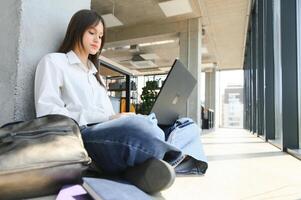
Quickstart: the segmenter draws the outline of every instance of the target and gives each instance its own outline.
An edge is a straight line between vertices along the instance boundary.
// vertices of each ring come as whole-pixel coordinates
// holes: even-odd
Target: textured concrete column
[[[189,70],[197,80],[197,84],[189,98],[187,104],[186,113],[183,113],[183,115],[186,115],[191,118],[200,126],[201,124],[200,118],[201,110],[201,101],[200,94],[201,86],[200,88],[201,80],[201,51],[202,29],[201,18],[195,18],[193,19],[187,20],[187,31],[180,32],[180,60],[187,66]],[[185,82],[183,80],[183,85]]]
[[[0,103],[1,107],[0,118],[0,125],[4,123],[16,120],[25,120],[33,118],[35,116],[33,92],[34,80],[34,74],[36,66],[41,57],[47,53],[52,52],[57,50],[63,38],[69,21],[72,15],[78,10],[86,8],[90,8],[90,0],[42,0],[4,0],[0,2],[0,27],[2,27],[0,33]]]
[[[215,107],[215,98],[216,92],[215,90],[216,86],[215,81],[216,83],[216,71],[214,70],[211,72],[206,72],[205,75],[205,107],[210,109],[214,111],[216,110]]]

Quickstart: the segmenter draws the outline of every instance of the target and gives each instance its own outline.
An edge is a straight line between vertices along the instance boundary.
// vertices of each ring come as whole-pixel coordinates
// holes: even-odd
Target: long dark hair
[[[99,66],[99,63],[98,58],[104,45],[105,39],[105,24],[103,19],[96,11],[84,9],[77,12],[73,15],[70,21],[66,32],[65,37],[58,51],[58,52],[65,53],[69,52],[69,51],[74,49],[76,45],[81,45],[79,46],[83,47],[83,43],[82,39],[84,34],[86,30],[92,26],[96,26],[101,22],[103,26],[104,30],[101,46],[99,51],[94,55],[89,55],[88,59],[95,65],[98,70]]]

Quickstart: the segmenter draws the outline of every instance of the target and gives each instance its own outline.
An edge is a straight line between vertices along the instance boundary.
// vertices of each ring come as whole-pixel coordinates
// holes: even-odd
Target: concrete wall
[[[35,117],[34,102],[34,74],[36,66],[41,57],[47,53],[56,51],[58,48],[63,38],[69,21],[72,15],[77,11],[81,9],[90,9],[90,0],[41,0],[6,0],[0,2],[0,27],[6,27],[1,29],[0,36],[0,66],[1,70],[0,77],[0,104],[2,108],[0,114],[0,124],[16,120],[27,120]]]
[[[202,24],[202,20],[199,18],[195,18],[193,19],[187,20],[186,26],[186,31],[180,32],[180,60],[186,65],[188,69],[198,82],[192,91],[192,92],[187,102],[186,111],[182,116],[187,116],[191,118],[201,127],[201,120],[200,122],[201,114],[201,96],[200,98],[201,90],[201,72],[202,54],[201,50],[202,44],[202,34],[201,36],[202,30],[201,31]]]
[[[1,108],[0,115],[0,123],[6,121],[5,118],[12,119],[14,118],[14,103],[13,99],[15,91],[16,76],[17,68],[17,56],[19,28],[20,6],[20,2],[17,0],[5,1],[1,1],[0,10],[0,24],[1,28],[0,35],[0,67],[1,71],[0,76],[0,104]]]

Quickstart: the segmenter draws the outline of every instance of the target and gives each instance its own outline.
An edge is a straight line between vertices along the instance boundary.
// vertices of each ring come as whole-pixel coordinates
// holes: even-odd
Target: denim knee
[[[143,134],[144,138],[153,139],[151,138],[156,138],[163,141],[165,140],[165,135],[162,129],[160,128],[159,127],[156,122],[153,121],[149,116],[139,115],[133,115],[135,116],[130,116],[124,119],[126,122],[123,128],[125,129],[123,130],[130,130],[128,131],[132,133],[132,136],[139,135]]]
[[[132,166],[140,163],[152,157],[163,159],[165,152],[169,150],[164,140],[164,133],[153,121],[149,120],[144,116],[138,116],[123,117],[119,119],[92,126],[82,130],[82,133],[85,146],[93,160],[100,165],[101,168],[109,172],[116,172],[124,170],[128,166]]]

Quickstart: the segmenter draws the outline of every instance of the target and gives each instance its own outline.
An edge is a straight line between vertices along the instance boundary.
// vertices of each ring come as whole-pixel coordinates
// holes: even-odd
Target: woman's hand
[[[121,117],[128,116],[137,115],[133,112],[126,112],[124,113],[120,113],[110,116],[109,120],[117,119]]]

